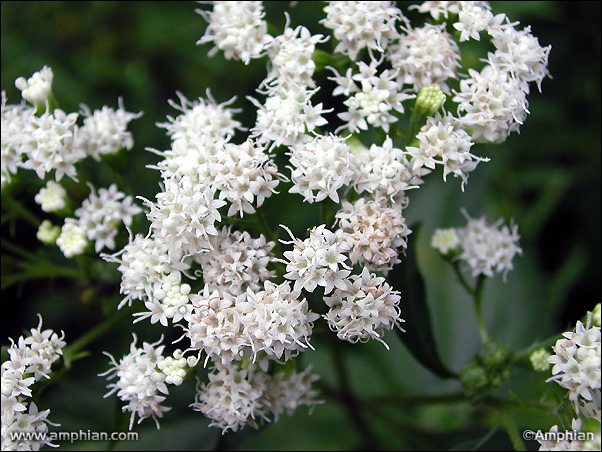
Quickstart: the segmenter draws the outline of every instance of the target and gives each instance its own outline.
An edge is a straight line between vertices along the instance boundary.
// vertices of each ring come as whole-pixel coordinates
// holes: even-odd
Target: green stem
[[[3,207],[6,205],[10,211],[14,214],[27,222],[33,226],[37,228],[41,225],[41,220],[34,214],[23,206],[23,204],[16,201],[10,196],[7,194],[3,194],[2,201]]]
[[[380,450],[379,441],[364,418],[362,407],[359,400],[355,396],[352,391],[343,359],[343,353],[336,337],[332,343],[330,348],[336,373],[339,380],[341,390],[339,401],[343,406],[347,415],[352,423],[357,429],[363,441],[362,447],[358,450]]]
[[[482,307],[485,278],[485,275],[478,275],[476,286],[473,293],[473,297],[478,327],[481,340],[483,344],[487,344],[490,340],[486,327],[483,315]]]
[[[525,451],[527,450],[519,432],[514,421],[508,411],[503,411],[501,414],[501,419],[505,429],[509,436],[515,450],[520,451]]]
[[[124,308],[115,312],[101,323],[73,342],[63,350],[63,355],[65,363],[65,367],[69,368],[74,361],[78,359],[80,351],[110,331],[127,315],[131,313],[129,309]]]

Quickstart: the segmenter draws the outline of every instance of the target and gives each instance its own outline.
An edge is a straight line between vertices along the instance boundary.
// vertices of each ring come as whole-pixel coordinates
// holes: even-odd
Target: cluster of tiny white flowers
[[[311,372],[311,366],[300,372],[287,369],[272,375],[262,372],[254,365],[249,365],[243,368],[230,364],[226,365],[216,364],[209,375],[209,383],[198,384],[196,401],[191,405],[195,411],[200,411],[212,421],[211,425],[222,429],[222,433],[229,431],[236,431],[247,424],[256,427],[261,423],[273,419],[277,421],[280,415],[285,412],[291,414],[301,405],[313,406],[318,403],[315,398],[317,394],[312,388],[311,384],[319,378]]]
[[[248,65],[250,60],[263,56],[269,43],[272,39],[267,30],[267,22],[263,19],[265,15],[261,1],[213,1],[213,11],[196,10],[208,22],[208,26],[203,37],[196,44],[213,43],[215,47],[208,53],[212,56],[219,50],[223,51],[224,55],[227,59],[240,60]]]
[[[522,250],[519,245],[518,225],[512,224],[508,226],[503,224],[503,218],[493,224],[489,224],[484,216],[478,219],[473,219],[463,210],[463,214],[468,222],[467,227],[459,228],[437,229],[432,236],[431,245],[444,256],[460,261],[465,264],[473,277],[481,275],[489,277],[493,277],[495,273],[503,273],[505,278],[508,271],[513,269],[513,260],[516,255],[522,254]]]
[[[226,291],[216,289],[212,291],[206,285],[202,293],[190,295],[194,307],[185,332],[191,341],[191,348],[206,352],[208,358],[225,365],[233,361],[247,357],[255,360],[259,354],[274,359],[289,359],[308,347],[313,325],[318,316],[308,309],[307,300],[300,298],[300,292],[292,291],[287,281],[279,285],[266,281],[261,291],[248,290],[244,293],[233,295]]]
[[[119,308],[126,304],[131,307],[132,300],[146,300],[153,295],[153,289],[163,276],[173,272],[187,270],[188,264],[177,260],[171,261],[168,256],[168,248],[166,243],[153,237],[143,237],[137,233],[123,249],[113,255],[101,255],[106,261],[119,264],[118,270],[122,274],[120,289],[120,294],[126,295],[120,304]]]
[[[413,173],[424,168],[431,170],[437,165],[443,166],[443,175],[444,181],[449,173],[462,179],[462,190],[468,181],[468,174],[475,169],[479,162],[490,160],[472,154],[470,150],[473,144],[471,137],[459,124],[456,118],[450,115],[443,116],[437,114],[429,118],[415,138],[419,141],[419,146],[407,146],[406,151],[410,157],[410,162]]]
[[[390,41],[396,38],[398,34],[396,27],[397,21],[405,20],[399,9],[394,6],[393,2],[387,1],[329,1],[324,8],[327,17],[321,21],[325,27],[331,29],[338,42],[335,52],[339,52],[347,55],[353,60],[357,59],[359,51],[365,48],[382,53]]]
[[[322,115],[328,111],[324,110],[322,104],[313,105],[311,99],[317,90],[296,85],[289,88],[285,88],[278,86],[271,90],[263,104],[249,96],[249,100],[257,107],[257,116],[256,123],[252,130],[251,137],[263,144],[268,144],[272,147],[283,145],[294,146],[302,144],[310,139],[310,135],[314,133],[317,128],[328,123]]]
[[[143,113],[132,113],[128,112],[124,109],[122,100],[120,98],[118,110],[104,105],[100,110],[90,111],[89,107],[83,105],[81,114],[84,119],[83,124],[78,130],[76,137],[74,146],[82,148],[85,154],[99,160],[104,155],[116,154],[122,149],[131,150],[133,146],[133,138],[127,127],[132,120],[140,117]]]
[[[35,106],[44,106],[49,101],[52,94],[52,84],[54,76],[52,69],[50,67],[44,66],[41,70],[35,73],[27,80],[23,77],[20,77],[15,80],[15,85],[21,92],[22,98]]]
[[[124,110],[121,99],[117,111],[105,106],[102,110],[91,113],[87,106],[82,106],[82,116],[77,113],[68,113],[51,106],[53,73],[51,68],[46,67],[35,73],[26,81],[22,76],[15,81],[16,86],[20,89],[23,99],[32,103],[34,108],[24,104],[8,105],[4,90],[2,94],[2,187],[11,180],[11,175],[16,173],[19,168],[34,170],[38,177],[43,180],[51,173],[58,183],[65,175],[77,181],[77,170],[75,165],[89,155],[97,159],[104,154],[117,152],[122,148],[132,149],[133,140],[126,128],[131,120],[139,117],[141,113],[129,113]],[[80,117],[84,118],[82,126],[77,123]]]
[[[141,208],[134,204],[131,196],[127,196],[118,190],[116,184],[112,184],[108,189],[100,188],[96,194],[95,188],[91,186],[91,193],[89,197],[83,201],[81,206],[75,210],[75,215],[81,227],[85,232],[88,239],[95,244],[95,252],[100,252],[103,248],[115,249],[115,238],[119,230],[121,223],[127,227],[131,226],[134,216],[142,212]]]
[[[563,338],[558,340],[552,348],[554,354],[548,358],[548,362],[552,364],[552,377],[546,381],[554,381],[562,387],[567,389],[569,400],[574,404],[576,412],[587,418],[592,418],[601,421],[601,333],[600,326],[592,324],[592,314],[588,312],[588,318],[586,324],[578,320],[574,330],[563,333]]]
[[[313,76],[316,66],[313,60],[313,54],[318,43],[324,42],[328,39],[319,34],[313,36],[305,26],[299,26],[294,29],[287,26],[282,34],[274,38],[268,49],[268,55],[270,59],[270,65],[269,72],[263,83],[269,91],[276,86],[287,88],[298,86],[304,86],[311,89],[315,87]],[[287,14],[287,21],[290,19]]]
[[[409,160],[406,153],[393,145],[393,140],[388,136],[382,145],[372,144],[370,148],[360,147],[355,150],[356,165],[358,172],[354,185],[359,193],[367,192],[375,199],[382,197],[387,198],[394,204],[406,205],[405,191],[418,187],[422,182],[420,176],[426,172],[420,169],[416,173],[412,172]]]
[[[346,235],[346,239],[350,246],[349,255],[352,264],[360,264],[369,270],[387,273],[393,266],[401,261],[397,256],[407,248],[407,237],[411,232],[406,223],[399,208],[388,207],[385,199],[375,200],[368,200],[361,198],[352,204],[344,199],[341,210],[335,215],[339,222],[339,227]]]
[[[129,427],[131,431],[136,415],[139,423],[147,417],[153,417],[159,429],[158,418],[162,417],[164,412],[171,409],[161,405],[168,393],[165,374],[158,367],[158,363],[163,361],[163,352],[164,346],[157,346],[162,340],[152,344],[144,342],[141,348],[136,346],[137,339],[134,334],[134,339],[130,347],[130,352],[117,362],[113,356],[106,352],[105,353],[111,360],[112,368],[99,376],[107,376],[108,380],[117,380],[108,385],[109,390],[105,397],[116,393],[119,398],[127,404],[122,407],[122,412],[131,412]]]
[[[395,43],[389,46],[387,53],[387,58],[391,63],[393,68],[398,70],[397,81],[401,84],[411,85],[414,91],[426,86],[437,85],[446,93],[449,89],[446,82],[449,78],[457,78],[459,68],[460,52],[459,46],[445,28],[444,24],[439,25],[427,24],[423,27],[413,28],[408,27]]]
[[[300,146],[291,148],[290,161],[292,165],[292,174],[291,178],[294,184],[288,192],[301,194],[305,201],[312,203],[321,201],[328,197],[338,204],[339,200],[338,190],[342,187],[349,185],[355,175],[349,147],[343,138],[332,135],[318,136],[311,141]]]
[[[345,280],[351,273],[351,267],[345,262],[348,258],[345,253],[349,250],[349,245],[345,238],[345,233],[340,229],[333,231],[327,229],[325,225],[320,225],[310,229],[308,238],[304,240],[294,237],[291,231],[286,228],[293,241],[284,243],[293,244],[293,250],[284,252],[286,268],[287,272],[284,277],[293,281],[295,290],[304,289],[312,293],[318,285],[325,288],[325,294],[330,293],[335,287],[345,289]]]
[[[28,336],[21,336],[16,343],[11,340],[11,345],[7,348],[8,360],[2,363],[1,369],[2,405],[2,450],[38,450],[45,445],[56,447],[42,436],[28,437],[14,435],[30,432],[48,433],[48,425],[56,425],[47,420],[50,410],[40,411],[35,403],[29,400],[32,396],[32,386],[42,379],[49,379],[52,365],[61,357],[65,346],[64,334],[59,335],[50,329],[42,330],[42,316],[36,329],[32,328]]]
[[[181,283],[181,272],[174,272],[160,276],[162,278],[155,282],[151,296],[145,299],[144,302],[147,312],[133,314],[139,317],[136,321],[149,317],[152,323],[160,322],[162,326],[167,326],[170,320],[174,323],[190,318],[192,307],[189,296],[191,289],[190,285],[186,283]]]
[[[377,277],[365,267],[360,275],[351,275],[345,282],[345,288],[341,289],[337,288],[331,296],[323,298],[330,309],[324,316],[332,330],[336,332],[339,338],[351,342],[364,342],[375,338],[389,348],[382,338],[385,329],[391,329],[395,327],[400,327],[400,309],[398,305],[401,297],[398,292],[392,289],[383,277]]]
[[[212,288],[221,288],[232,294],[237,294],[245,293],[248,288],[255,290],[260,289],[265,281],[275,276],[274,272],[268,269],[268,265],[273,258],[272,250],[275,244],[267,241],[263,235],[253,239],[248,232],[232,231],[231,228],[224,227],[219,234],[211,239],[212,249],[196,255],[195,259],[200,263],[204,284]]]
[[[345,123],[344,127],[353,133],[363,130],[368,130],[368,127],[382,127],[385,132],[389,131],[390,124],[395,122],[399,119],[392,112],[405,113],[403,101],[414,98],[414,94],[407,94],[399,91],[399,84],[396,79],[398,70],[385,69],[379,72],[377,67],[381,62],[373,59],[369,65],[361,61],[357,63],[358,72],[354,73],[350,70],[343,76],[339,75],[337,71],[333,69],[335,76],[331,78],[339,85],[332,94],[343,94],[347,97],[344,103],[349,110],[338,115]]]

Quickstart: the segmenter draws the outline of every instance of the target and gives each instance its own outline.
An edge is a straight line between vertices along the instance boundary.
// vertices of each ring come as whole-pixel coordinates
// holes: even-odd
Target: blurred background
[[[552,77],[544,80],[540,94],[534,86],[529,97],[530,114],[522,128],[502,145],[479,145],[474,152],[492,159],[473,172],[463,193],[456,179],[444,183],[435,173],[412,196],[406,215],[409,224],[422,223],[420,231],[412,237],[426,289],[434,333],[443,362],[457,373],[480,349],[470,300],[455,282],[453,273],[429,246],[431,232],[440,227],[462,227],[466,222],[459,210],[464,207],[472,217],[486,216],[491,223],[502,217],[518,223],[523,253],[505,282],[500,276],[487,282],[484,312],[492,335],[511,349],[525,348],[534,341],[565,330],[601,300],[600,205],[601,178],[600,109],[600,2],[524,2],[491,2],[492,8],[531,28],[542,46],[552,45],[549,67]],[[166,103],[180,92],[190,100],[204,96],[208,87],[218,103],[237,97],[234,107],[244,109],[236,118],[249,128],[254,123],[255,111],[248,99],[265,76],[265,59],[247,65],[224,59],[222,55],[206,56],[211,46],[194,44],[203,34],[207,23],[194,10],[203,6],[193,2],[42,2],[1,2],[1,83],[10,104],[21,101],[13,81],[20,76],[28,77],[46,65],[54,70],[54,92],[63,110],[77,112],[84,103],[94,110],[106,105],[116,108],[121,97],[127,111],[145,113],[131,124],[136,147],[127,154],[128,164],[120,188],[152,200],[158,191],[159,173],[146,167],[159,159],[146,148],[166,150],[170,141],[156,124],[178,113]],[[418,403],[421,399],[459,391],[458,383],[442,380],[419,365],[393,332],[385,338],[391,349],[387,350],[380,344],[361,344],[343,348],[352,389],[367,400],[389,400],[371,413],[368,421],[384,450],[448,448],[487,434],[488,419],[465,403]],[[250,429],[222,438],[200,413],[191,412],[194,385],[185,385],[172,391],[167,404],[172,407],[158,432],[150,419],[140,425],[141,441],[116,445],[117,450],[215,450],[356,450],[367,446],[339,404],[328,402],[315,408],[311,417],[303,408],[258,432]],[[111,267],[99,282],[87,285],[57,278],[8,283],[6,277],[15,271],[14,257],[3,244],[2,267],[3,290],[2,345],[37,324],[36,313],[43,313],[46,327],[65,331],[67,342],[78,337],[107,316],[105,300],[116,300],[119,274]],[[106,382],[95,375],[107,369],[108,360],[99,353],[106,350],[118,357],[128,350],[132,331],[152,343],[166,330],[141,323],[133,327],[127,317],[118,330],[90,349],[94,353],[44,392],[43,408],[51,408],[51,420],[61,423],[61,430],[109,431],[120,421],[118,401],[113,397],[103,399]],[[279,31],[284,26],[284,10],[290,13],[292,26],[303,24],[314,33],[329,34],[320,24],[323,2],[266,2],[266,19]],[[265,204],[272,226],[283,222],[299,233],[317,222],[317,216],[304,215],[297,196],[284,203],[278,196]],[[60,254],[39,250],[34,227],[2,220],[2,240],[67,263]],[[511,389],[522,397],[537,399],[546,388],[545,376],[518,372]],[[318,347],[303,356],[328,386],[337,384],[330,354]],[[42,183],[24,175],[12,195],[20,204],[42,216],[32,199]],[[531,414],[517,421],[524,428],[550,428],[553,416]],[[110,170],[98,173],[92,165],[85,170],[98,186],[108,186],[116,175]],[[496,433],[481,447],[501,450],[510,446],[504,433]],[[70,450],[94,450],[107,447],[99,442],[60,445]],[[333,100],[323,91],[315,98],[329,106]],[[74,198],[88,196],[72,183]],[[396,2],[406,13],[409,2]]]

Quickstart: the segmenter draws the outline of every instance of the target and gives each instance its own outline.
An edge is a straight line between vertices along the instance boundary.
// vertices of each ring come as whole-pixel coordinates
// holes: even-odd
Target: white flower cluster
[[[316,403],[315,398],[317,394],[312,388],[312,383],[318,379],[311,371],[311,367],[307,368],[302,372],[286,369],[273,375],[266,374],[253,365],[241,368],[230,365],[216,364],[209,376],[209,382],[198,386],[196,402],[191,405],[195,411],[200,411],[212,421],[211,425],[221,428],[223,433],[229,430],[235,431],[246,425],[258,426],[262,421],[277,420],[282,413],[292,414],[298,407],[304,405],[311,406]]]
[[[136,416],[139,418],[138,423],[148,417],[153,417],[159,429],[158,418],[162,417],[164,412],[169,411],[170,408],[161,405],[168,393],[168,389],[165,382],[166,376],[158,367],[158,362],[163,360],[162,352],[165,346],[158,346],[162,339],[155,344],[143,343],[141,348],[136,347],[137,338],[134,334],[134,339],[130,347],[130,352],[117,362],[113,356],[106,352],[105,353],[110,359],[113,367],[99,376],[107,376],[107,379],[116,381],[107,385],[110,390],[105,396],[106,397],[114,393],[123,401],[128,403],[121,410],[131,412],[129,428],[131,429]]]
[[[596,312],[600,313],[600,303],[593,311],[587,313],[585,323],[577,321],[575,328],[562,334],[563,338],[559,339],[552,348],[553,354],[547,358],[547,362],[552,365],[552,376],[546,382],[554,381],[567,390],[568,398],[575,410],[576,418],[572,420],[571,429],[574,436],[555,440],[538,440],[541,446],[538,450],[588,450],[595,451],[600,450],[601,439],[599,426],[597,432],[585,432],[583,428],[583,422],[592,419],[598,421],[598,427],[601,420],[601,334],[599,318],[596,318]],[[559,429],[558,425],[554,425],[550,430],[552,434],[557,433]]]
[[[558,340],[552,348],[555,355],[548,358],[548,362],[552,364],[552,377],[546,381],[554,381],[568,390],[569,400],[574,404],[576,412],[586,418],[592,418],[601,421],[601,337],[600,326],[592,325],[592,314],[588,312],[588,320],[586,324],[578,321],[574,330],[563,333],[564,338]]]
[[[77,181],[77,170],[75,165],[89,155],[98,160],[105,154],[114,154],[123,149],[132,149],[133,139],[127,128],[130,121],[141,116],[141,113],[134,114],[125,111],[121,99],[117,111],[106,106],[92,114],[88,106],[82,106],[83,125],[79,126],[77,122],[80,117],[79,113],[67,113],[57,108],[52,109],[49,99],[52,95],[53,72],[51,68],[45,67],[40,71],[35,73],[26,81],[22,76],[15,81],[16,86],[21,90],[23,99],[31,103],[32,107],[23,102],[15,105],[7,104],[6,93],[2,92],[1,120],[2,124],[1,153],[1,169],[2,187],[11,181],[11,175],[16,174],[19,168],[34,170],[38,177],[44,181],[50,173],[58,183],[65,175]]]
[[[429,118],[415,138],[419,141],[419,146],[408,146],[406,149],[413,172],[433,170],[437,164],[443,166],[443,177],[446,181],[447,174],[451,174],[462,179],[462,187],[463,191],[468,179],[468,174],[475,169],[479,162],[489,160],[488,158],[484,158],[473,155],[470,151],[473,144],[471,137],[461,126],[458,120],[449,114],[442,116],[438,113]]]
[[[196,10],[209,23],[204,35],[196,44],[212,43],[216,46],[210,51],[210,55],[214,54],[219,50],[223,51],[225,57],[229,59],[242,60],[245,64],[249,64],[250,60],[261,57],[265,52],[266,45],[271,41],[271,37],[267,32],[267,22],[263,20],[264,14],[262,1],[213,1],[213,11]]]
[[[503,218],[493,224],[489,224],[484,216],[478,219],[471,218],[467,213],[462,211],[468,222],[467,227],[436,230],[430,244],[443,255],[460,261],[467,266],[473,277],[481,275],[492,277],[497,273],[503,273],[505,278],[508,271],[513,269],[513,258],[523,253],[518,243],[520,239],[518,232],[518,226],[514,224],[510,226],[503,225]]]
[[[131,226],[134,216],[142,213],[142,209],[133,203],[133,198],[117,190],[117,184],[112,184],[108,189],[100,188],[97,194],[94,187],[90,185],[91,193],[74,212],[75,217],[66,218],[56,242],[63,254],[69,258],[82,254],[86,249],[89,243],[94,243],[95,252],[99,253],[105,248],[114,249],[116,245],[115,240],[122,224],[127,227]],[[54,192],[61,193],[60,188],[50,184],[45,192],[40,192],[40,201],[44,201],[47,192],[51,187]]]
[[[48,425],[57,426],[47,419],[50,410],[39,411],[37,406],[34,402],[29,400],[32,396],[32,386],[42,379],[49,379],[52,365],[61,357],[62,351],[66,344],[63,340],[64,335],[60,336],[51,330],[42,330],[42,320],[41,316],[37,328],[30,329],[30,336],[21,336],[15,344],[13,340],[7,350],[9,359],[2,363],[1,369],[2,405],[2,450],[38,450],[45,445],[56,447],[41,436],[35,437],[25,437],[16,435],[31,432],[37,432],[41,434],[48,432]]]

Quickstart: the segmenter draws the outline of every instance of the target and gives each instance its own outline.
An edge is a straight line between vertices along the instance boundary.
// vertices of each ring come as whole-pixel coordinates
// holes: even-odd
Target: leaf
[[[403,327],[405,332],[397,329],[400,338],[415,358],[424,366],[442,378],[457,378],[457,375],[450,371],[443,363],[439,355],[432,327],[430,312],[426,298],[426,292],[424,280],[419,270],[416,255],[416,246],[410,240],[405,257],[401,263],[394,266],[387,276],[387,281],[393,288],[401,293],[402,299],[402,315],[405,320]],[[412,237],[416,237],[422,224],[418,223],[412,227]]]

